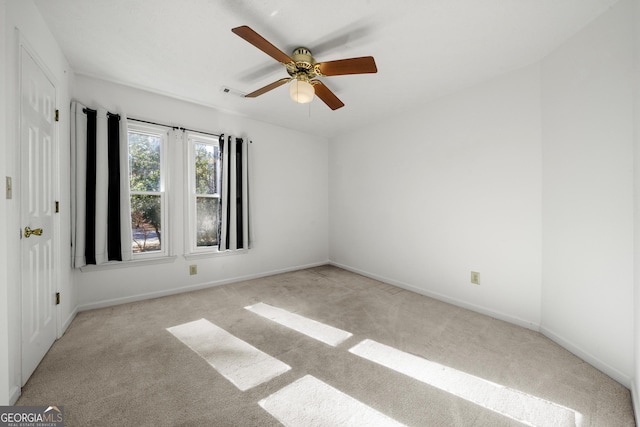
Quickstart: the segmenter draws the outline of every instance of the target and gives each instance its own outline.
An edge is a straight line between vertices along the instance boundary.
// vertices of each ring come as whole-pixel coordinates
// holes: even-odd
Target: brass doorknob
[[[32,230],[29,226],[26,226],[24,230],[24,234],[25,238],[29,238],[32,235],[41,236],[43,232],[43,229],[41,228],[37,228]]]

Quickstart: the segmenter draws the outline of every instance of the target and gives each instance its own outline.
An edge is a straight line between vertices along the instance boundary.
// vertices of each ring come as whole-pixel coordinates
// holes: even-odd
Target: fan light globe
[[[290,96],[292,100],[296,102],[301,104],[310,103],[313,99],[315,91],[312,84],[306,81],[302,80],[294,79],[290,86]]]

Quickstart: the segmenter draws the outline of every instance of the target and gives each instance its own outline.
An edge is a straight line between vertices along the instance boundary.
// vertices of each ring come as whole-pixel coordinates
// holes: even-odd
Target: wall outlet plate
[[[479,285],[480,283],[480,273],[478,272],[471,271],[471,283],[474,284]]]
[[[197,265],[195,264],[189,266],[189,274],[192,275],[196,275],[197,273]]]

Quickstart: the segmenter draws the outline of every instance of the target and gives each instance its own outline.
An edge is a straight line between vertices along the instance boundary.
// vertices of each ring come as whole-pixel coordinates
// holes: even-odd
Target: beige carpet
[[[335,268],[325,266],[168,297],[80,313],[62,338],[55,343],[24,388],[17,405],[64,405],[66,426],[261,426],[296,425],[318,420],[318,425],[335,420],[357,426],[358,421],[344,413],[360,409],[393,422],[411,426],[508,426],[534,424],[563,425],[569,422],[584,426],[635,426],[629,390],[536,332],[513,325]],[[220,350],[230,354],[243,348],[254,348],[292,368],[241,390],[215,368],[216,346],[207,347],[207,356],[198,353],[166,329],[204,319],[233,344]],[[353,334],[334,347],[304,334],[304,330],[316,322]],[[264,307],[261,303],[274,307],[279,317],[266,318],[244,307]],[[303,327],[295,329],[296,319],[300,319]],[[246,343],[235,347],[236,340]]]

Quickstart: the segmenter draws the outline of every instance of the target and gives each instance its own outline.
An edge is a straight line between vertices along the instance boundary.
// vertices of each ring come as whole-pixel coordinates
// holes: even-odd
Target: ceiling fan
[[[244,97],[254,98],[290,82],[290,96],[297,103],[310,103],[315,93],[327,106],[333,110],[343,107],[344,103],[317,77],[357,74],[376,73],[377,68],[373,57],[369,56],[322,62],[316,62],[309,49],[302,47],[295,48],[291,56],[286,54],[269,42],[248,26],[240,26],[231,30],[233,32],[265,53],[284,65],[290,77],[283,78],[246,95]]]

